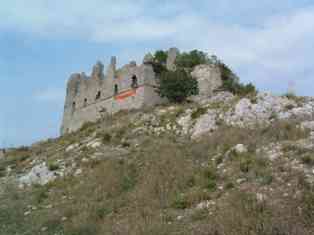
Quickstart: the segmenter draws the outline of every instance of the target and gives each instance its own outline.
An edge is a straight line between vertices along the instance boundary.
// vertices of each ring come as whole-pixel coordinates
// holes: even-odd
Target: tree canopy
[[[190,73],[183,69],[178,69],[175,71],[166,71],[161,74],[160,81],[160,85],[158,89],[158,91],[161,97],[167,97],[170,102],[174,102],[179,103],[185,101],[189,96],[196,95],[199,93],[198,85],[198,81],[195,79],[191,77]]]

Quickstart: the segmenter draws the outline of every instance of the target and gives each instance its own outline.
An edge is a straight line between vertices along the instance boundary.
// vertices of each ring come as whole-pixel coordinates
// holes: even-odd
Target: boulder
[[[248,152],[248,150],[246,146],[242,144],[236,144],[238,145],[234,146],[232,150],[237,154],[243,154]]]
[[[34,184],[45,185],[50,182],[56,179],[56,174],[48,169],[45,162],[35,166],[31,169],[29,173],[19,178],[19,182],[21,187],[25,186],[23,185],[29,186]]]
[[[68,146],[65,150],[67,152],[73,151],[75,149],[79,147],[79,143],[74,143],[76,144],[72,144]]]
[[[307,129],[311,131],[314,131],[314,121],[306,121],[301,123],[301,128],[303,129]]]
[[[218,127],[216,123],[216,120],[217,114],[215,110],[210,110],[199,118],[198,118],[192,131],[192,139],[195,139],[206,133],[216,130]]]

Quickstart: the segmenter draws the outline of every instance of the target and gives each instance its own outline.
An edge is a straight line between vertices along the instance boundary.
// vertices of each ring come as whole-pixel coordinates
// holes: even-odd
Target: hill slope
[[[97,234],[179,234],[237,235],[252,234],[286,235],[314,234],[314,102],[313,98],[295,97],[279,97],[261,93],[254,97],[244,98],[234,96],[228,93],[218,93],[215,97],[196,103],[162,106],[145,110],[122,112],[110,117],[105,117],[97,123],[86,124],[80,131],[56,139],[34,144],[30,147],[8,150],[4,158],[0,159],[0,234],[57,234],[74,235]]]

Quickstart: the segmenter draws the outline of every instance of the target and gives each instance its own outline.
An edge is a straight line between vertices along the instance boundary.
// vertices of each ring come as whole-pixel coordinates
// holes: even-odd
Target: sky
[[[112,55],[117,56],[120,65],[135,59],[139,64],[146,52],[177,47],[182,51],[197,49],[216,55],[232,68],[238,75],[243,83],[253,82],[260,91],[268,91],[278,94],[283,94],[292,88],[298,95],[314,96],[314,68],[313,64],[314,46],[314,0],[192,0],[136,0],[117,0],[113,1],[101,0],[1,0],[0,8],[0,147],[27,145],[40,140],[58,136],[62,118],[66,84],[71,73],[84,71],[90,73],[92,66],[99,59],[106,65]]]

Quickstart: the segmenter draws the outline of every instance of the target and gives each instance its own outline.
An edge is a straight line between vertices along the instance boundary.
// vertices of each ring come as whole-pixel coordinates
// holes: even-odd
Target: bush
[[[195,50],[189,52],[188,53],[186,52],[183,53],[178,55],[176,59],[176,63],[177,67],[186,68],[192,68],[198,65],[203,64],[207,64],[212,63],[211,59],[209,58],[207,54],[201,51]]]
[[[232,82],[233,80],[237,81],[239,80],[238,76],[225,64],[223,62],[219,61],[218,64],[222,76],[222,80],[225,81],[231,80]]]
[[[310,166],[314,166],[314,155],[306,154],[307,155],[303,156],[301,160],[302,160],[302,163]]]
[[[226,90],[236,95],[245,96],[249,95],[250,94],[255,94],[257,93],[256,89],[254,85],[250,83],[246,85],[239,83],[239,78],[227,65],[220,61],[219,60],[218,65],[220,69],[223,82],[222,89]]]
[[[98,132],[100,133],[97,133],[96,137],[101,139],[101,140],[103,144],[107,144],[111,142],[112,137],[109,133],[105,132],[106,133],[102,132]]]
[[[177,195],[173,203],[173,207],[177,209],[185,209],[189,207],[189,203],[188,202],[185,198],[184,195],[180,194],[178,195]]]
[[[168,56],[167,52],[166,52],[162,50],[159,50],[154,53],[153,67],[155,73],[159,75],[166,71],[167,71],[166,64]]]
[[[159,50],[155,52],[154,57],[154,62],[156,62],[162,64],[166,64],[168,56],[167,52],[166,52],[162,50]]]
[[[48,169],[51,171],[55,171],[59,169],[60,168],[58,163],[53,161],[49,161],[51,162],[48,162]]]
[[[160,85],[158,89],[158,91],[161,97],[166,97],[171,102],[181,103],[182,102],[186,100],[186,98],[192,95],[196,95],[199,93],[198,84],[197,80],[192,78],[191,75],[184,70],[183,69],[179,69],[175,71],[171,71],[163,72],[160,79]]]
[[[203,174],[204,174],[205,181],[205,185],[204,185],[207,190],[211,191],[215,191],[217,186],[216,182],[217,180],[217,172],[214,166],[210,165],[209,167],[204,170]]]
[[[222,88],[234,94],[234,95],[245,96],[249,95],[250,94],[255,94],[257,93],[256,89],[254,85],[250,83],[246,85],[244,85],[240,83],[233,79],[229,79],[227,80],[223,80],[223,83]]]
[[[207,113],[207,108],[202,107],[198,107],[191,115],[192,120],[193,119],[196,119],[203,115],[203,114]]]

